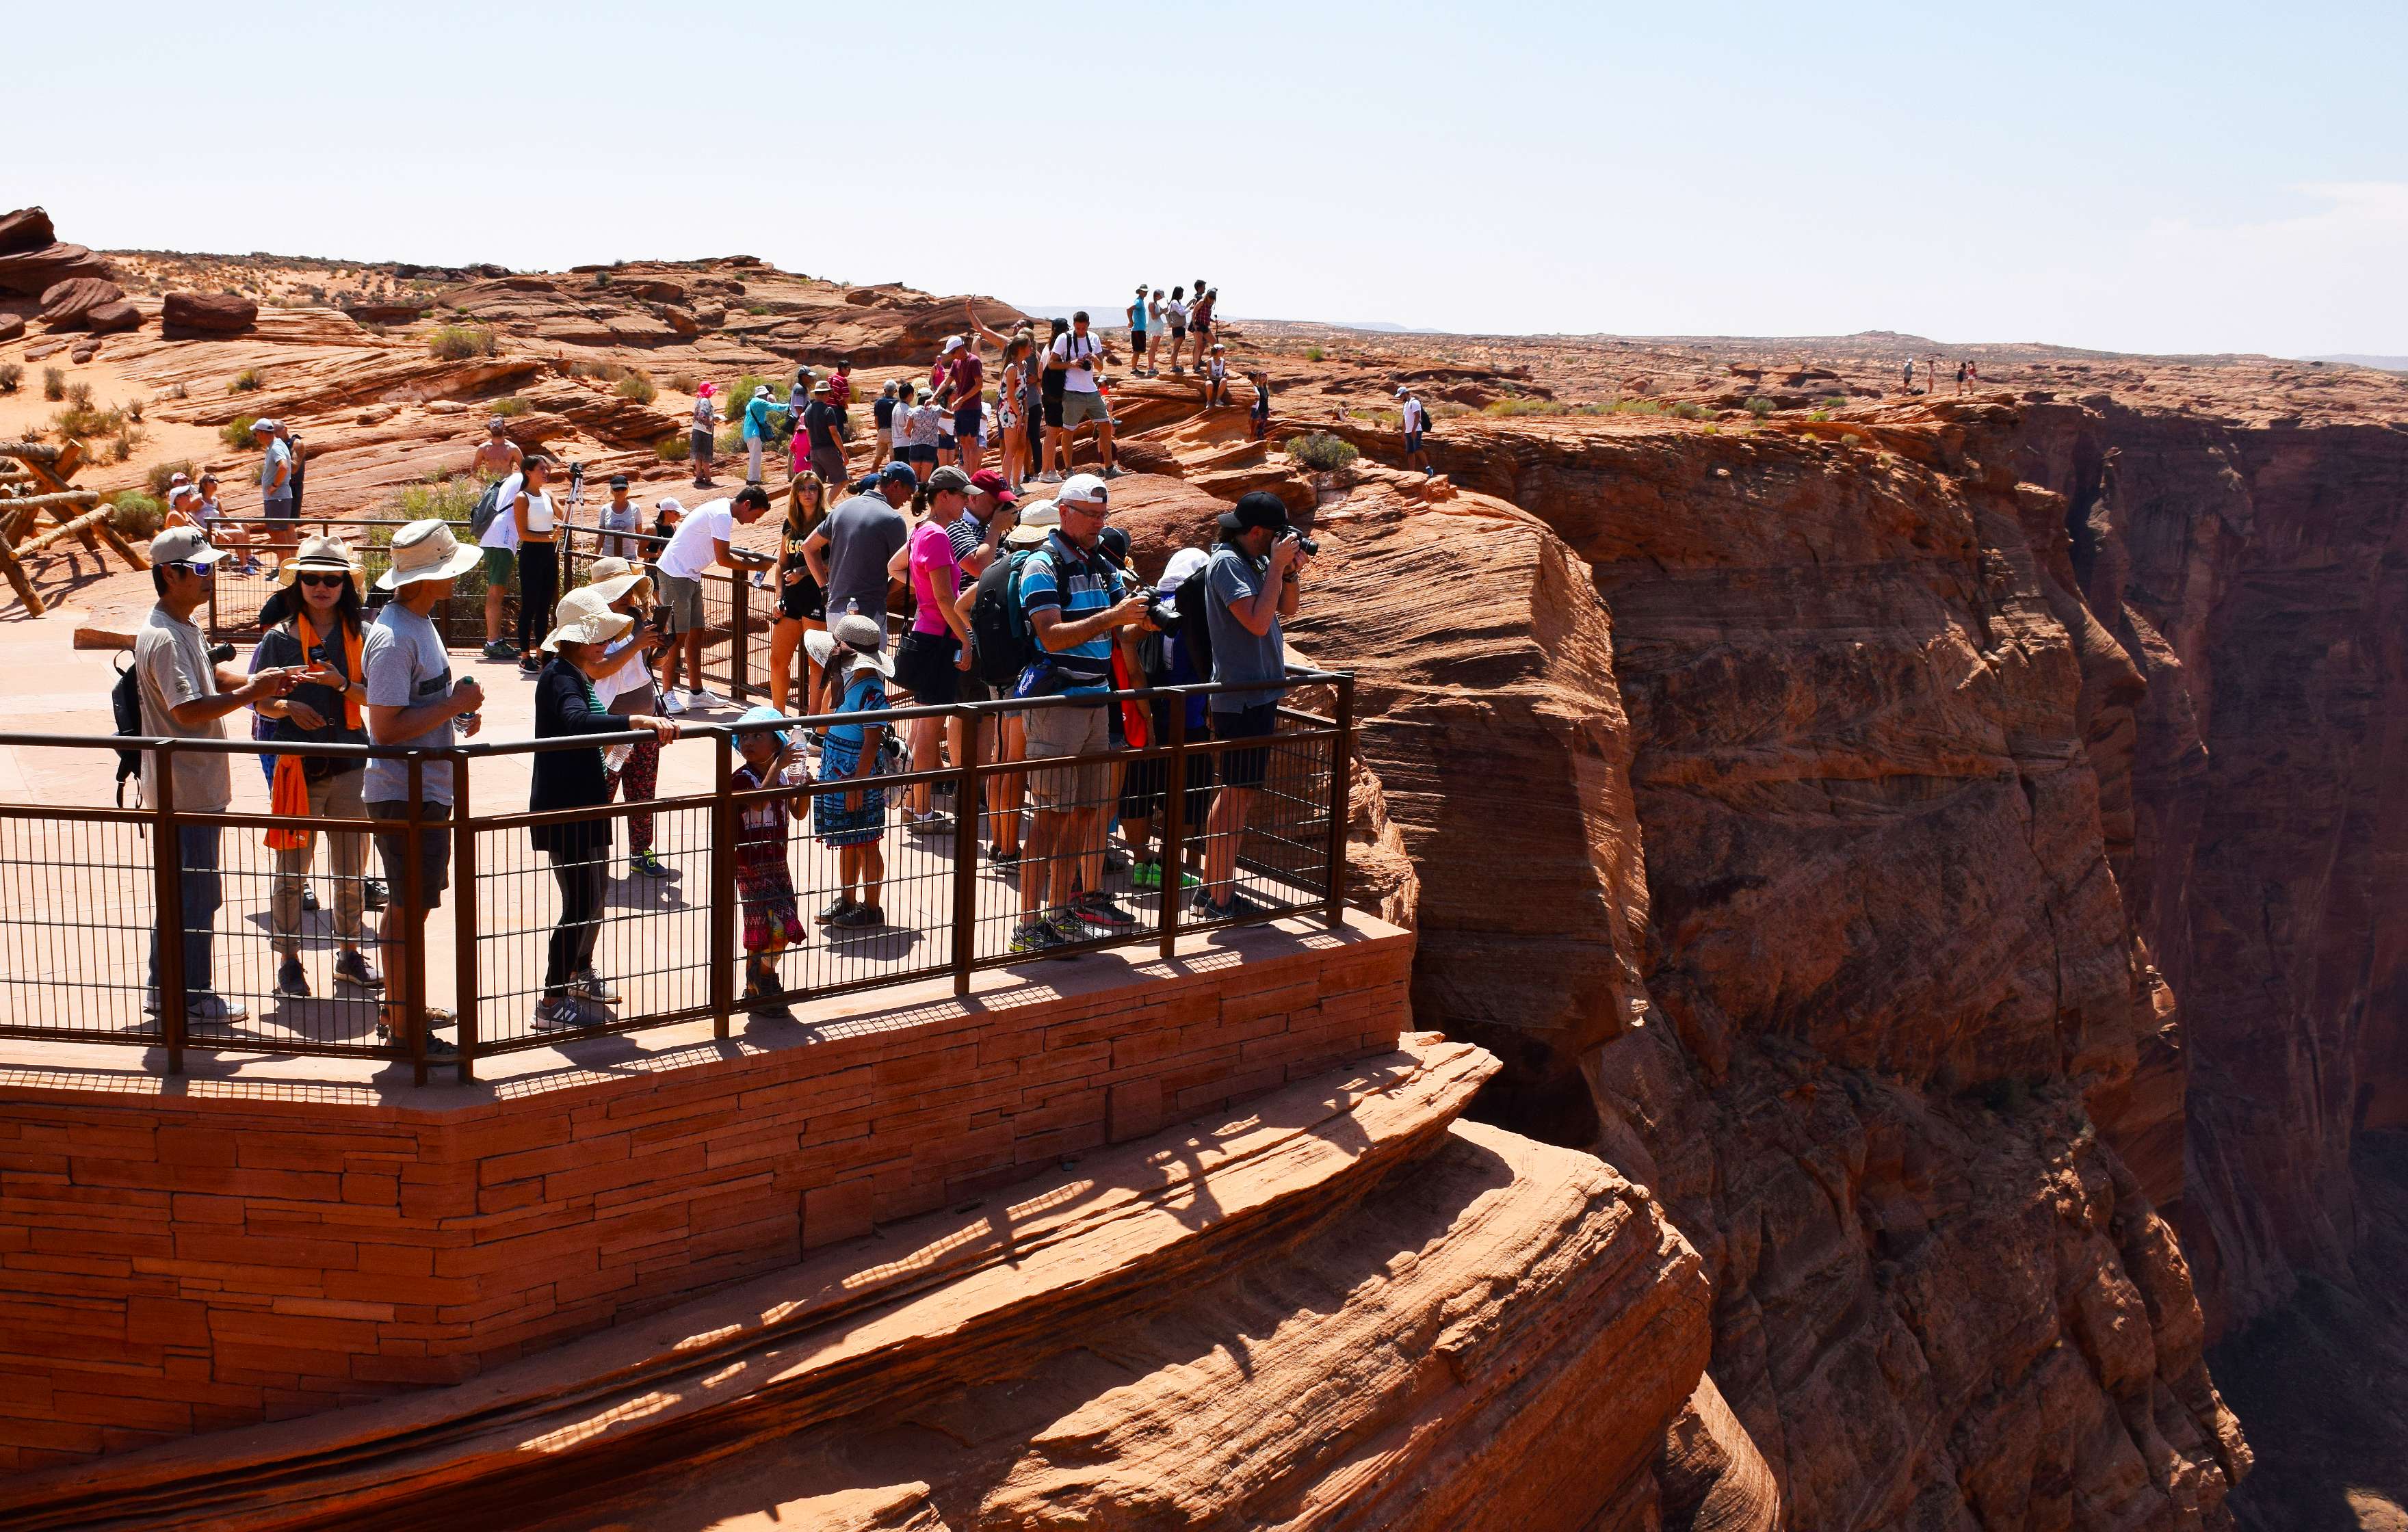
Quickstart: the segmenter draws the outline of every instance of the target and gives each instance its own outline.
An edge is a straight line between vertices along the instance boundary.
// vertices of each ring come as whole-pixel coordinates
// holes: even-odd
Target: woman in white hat
[[[532,1021],[540,1031],[574,1030],[602,1024],[609,1018],[599,1008],[616,1004],[620,996],[594,968],[594,953],[601,922],[612,836],[609,818],[594,817],[538,823],[529,829],[532,845],[549,856],[561,892],[561,909],[548,946],[543,995]],[[612,611],[603,593],[589,585],[573,592],[559,604],[558,622],[541,647],[552,658],[537,680],[535,719],[538,739],[646,730],[664,745],[679,734],[675,722],[645,713],[622,718],[609,713],[595,691],[595,680],[618,669],[621,657],[608,652],[608,645],[634,626],[631,616]],[[586,746],[535,754],[530,811],[600,808],[609,801],[602,749]]]
[[[366,745],[363,565],[340,537],[318,535],[306,539],[280,569],[281,589],[265,614],[272,620],[252,654],[251,669],[302,669],[306,679],[287,697],[255,703],[270,741]],[[317,836],[306,827],[268,832],[277,866],[270,904],[271,946],[280,958],[274,989],[281,996],[305,999],[313,993],[301,958],[301,923]],[[280,754],[271,775],[271,807],[279,816],[365,820],[363,760]],[[384,982],[362,952],[366,839],[357,832],[329,834],[337,952],[333,982],[365,994],[380,990]]]
[[[826,844],[838,849],[842,887],[839,897],[817,914],[818,922],[850,928],[882,925],[883,838],[887,798],[883,788],[863,785],[847,792],[816,794],[813,802],[813,831]],[[827,630],[808,631],[804,641],[813,659],[824,668],[831,714],[859,716],[887,708],[885,686],[890,666],[882,651],[884,635],[876,621],[853,611],[837,617]],[[824,784],[840,781],[867,782],[878,774],[886,724],[859,721],[831,724],[824,731],[819,779]]]
[[[595,692],[611,714],[623,719],[655,713],[660,705],[650,661],[664,640],[644,616],[654,599],[649,573],[619,556],[599,557],[590,566],[587,588],[602,594],[611,611],[631,617],[632,628],[606,647],[605,657],[613,666],[594,680]],[[648,737],[630,746],[617,746],[605,752],[607,786],[613,796],[623,789],[627,803],[651,803],[656,795],[659,740]],[[654,815],[648,810],[628,814],[629,870],[652,878],[666,878],[671,870],[653,854]]]

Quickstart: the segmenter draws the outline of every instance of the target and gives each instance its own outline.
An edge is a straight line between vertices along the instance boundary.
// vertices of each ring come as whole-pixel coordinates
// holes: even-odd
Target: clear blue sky
[[[1092,300],[1206,274],[1235,315],[1393,321],[1462,330],[1781,335],[1893,328],[1959,341],[2042,340],[2128,350],[2408,352],[2408,112],[2401,108],[2408,5],[1898,5],[1219,4],[580,5],[248,5],[233,11],[130,0],[108,7],[103,58],[16,73],[0,208],[41,201],[79,243],[554,267],[585,261],[750,252],[810,273],[1031,301]]]

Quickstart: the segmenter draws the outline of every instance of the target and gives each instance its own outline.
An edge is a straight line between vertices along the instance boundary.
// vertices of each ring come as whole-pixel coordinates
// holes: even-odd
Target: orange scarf
[[[296,754],[279,754],[271,780],[271,813],[278,818],[297,822],[308,819],[308,799],[304,758]],[[280,827],[266,831],[264,839],[268,850],[297,851],[310,845],[312,833],[307,829]],[[350,679],[356,680],[362,673],[363,637],[354,630],[346,633],[344,649]],[[295,624],[306,655],[322,641],[306,611],[296,616]],[[350,699],[348,686],[344,693],[346,727],[356,730],[362,726],[361,706]]]

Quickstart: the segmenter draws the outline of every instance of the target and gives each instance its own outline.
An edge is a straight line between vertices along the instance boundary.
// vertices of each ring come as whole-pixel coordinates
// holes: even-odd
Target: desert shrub
[[[1306,360],[1316,363],[1324,361],[1326,356],[1326,349],[1318,344],[1307,347],[1303,354]]]
[[[78,381],[65,389],[66,400],[71,406],[79,409],[88,409],[92,405],[93,392],[90,383]]]
[[[1756,420],[1761,421],[1769,417],[1777,408],[1776,402],[1770,397],[1758,395],[1746,400],[1746,408]]]
[[[160,500],[140,492],[128,490],[119,493],[110,499],[110,513],[107,519],[111,527],[122,536],[132,539],[149,538],[158,532],[164,523],[164,506]]]
[[[768,305],[762,303],[753,303],[745,305],[744,311],[747,315],[755,317],[766,316],[773,312]]]
[[[128,419],[137,423],[143,421],[148,401],[136,398],[127,402],[122,408]]]
[[[116,409],[95,409],[87,403],[78,404],[71,403],[53,417],[53,426],[64,439],[79,440],[109,436],[122,430],[125,424],[122,411]]]
[[[129,423],[121,423],[110,444],[111,461],[119,463],[128,462],[141,444],[145,435],[138,426]]]
[[[1664,413],[1664,407],[1656,401],[1649,399],[1617,399],[1612,408],[1616,412],[1653,416]]]
[[[239,415],[221,428],[220,437],[230,447],[237,450],[250,447],[252,442],[252,426],[257,417],[246,415]]]
[[[187,385],[179,381],[161,391],[159,397],[169,399],[183,400],[189,398],[189,390]]]
[[[0,364],[0,394],[13,394],[19,391],[23,375],[23,367],[19,363]]]
[[[513,418],[529,412],[532,408],[528,401],[515,396],[506,396],[490,401],[489,408],[493,415],[508,418]]]
[[[258,367],[245,369],[236,375],[228,385],[227,392],[233,394],[260,391],[265,385],[264,375]]]
[[[670,388],[676,392],[690,396],[695,395],[699,386],[699,380],[691,374],[682,372],[672,376],[669,381]]]
[[[43,368],[43,395],[46,401],[56,402],[64,400],[65,396],[64,374],[61,368],[50,366]]]
[[[730,424],[722,428],[714,439],[714,453],[722,458],[742,454],[746,451],[740,425]]]
[[[688,433],[681,431],[664,438],[657,443],[654,450],[659,460],[665,463],[681,463],[690,460],[692,447]]]
[[[1819,408],[1812,412],[1809,417],[1810,421],[1816,422],[1828,422],[1832,418],[1828,409]]]
[[[1493,401],[1483,408],[1483,412],[1491,416],[1505,417],[1566,413],[1567,407],[1559,402],[1521,396],[1510,396]]]
[[[1694,403],[1683,403],[1673,407],[1672,413],[1684,420],[1696,421],[1704,419],[1707,413],[1703,407]]]
[[[641,405],[652,405],[657,394],[657,388],[652,379],[642,372],[632,371],[617,380],[616,391],[621,396]]]
[[[153,465],[147,472],[146,480],[150,495],[164,498],[174,475],[181,471],[190,479],[196,478],[199,470],[191,459],[179,459]]]
[[[455,361],[494,353],[495,338],[492,329],[477,326],[445,323],[437,326],[428,334],[427,343],[430,353],[438,359]]]
[[[1345,468],[1359,456],[1358,449],[1345,438],[1329,434],[1317,432],[1291,438],[1285,446],[1289,457],[1317,470],[1331,471]]]
[[[439,480],[404,486],[394,494],[388,504],[389,515],[406,521],[435,519],[456,523],[466,523],[482,491],[482,481],[468,476],[448,476]]]
[[[731,386],[730,392],[722,394],[719,401],[723,414],[739,420],[756,387],[769,386],[773,401],[783,402],[787,394],[780,380],[748,373],[738,377]]]

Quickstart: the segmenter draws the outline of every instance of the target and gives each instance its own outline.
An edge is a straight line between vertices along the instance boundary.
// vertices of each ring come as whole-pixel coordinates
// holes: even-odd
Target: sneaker
[[[949,823],[949,816],[941,811],[931,809],[925,812],[917,811],[906,806],[902,810],[902,824],[909,831],[934,832],[945,828]]]
[[[671,876],[671,870],[649,850],[632,852],[628,859],[628,866],[631,871],[650,878],[662,879]]]
[[[988,861],[999,869],[1017,869],[1021,859],[1020,848],[1006,849],[997,844],[989,844],[986,854]]]
[[[545,998],[535,1007],[532,1017],[534,1030],[546,1033],[582,1030],[598,1024],[598,1019],[592,1016],[574,999],[566,995]]]
[[[681,700],[674,689],[663,691],[661,697],[661,705],[663,712],[668,714],[683,714],[686,710],[686,704]]]
[[[321,910],[322,905],[313,884],[305,883],[301,895],[301,908],[306,912],[317,912]]]
[[[531,677],[539,675],[544,666],[542,661],[535,655],[527,655],[520,657],[518,668],[522,675]]]
[[[1104,853],[1103,864],[1104,871],[1108,873],[1128,871],[1131,866],[1131,860],[1127,854],[1119,851],[1108,849]]]
[[[364,905],[366,909],[374,910],[385,909],[389,902],[388,885],[383,879],[368,878],[364,881]]]
[[[1068,944],[1050,918],[1041,916],[1036,919],[1025,922],[1016,928],[1008,950],[1014,954],[1037,954],[1050,952]]]
[[[1102,477],[1108,480],[1122,477],[1123,471],[1115,465],[1109,465],[1104,469]]]
[[[286,958],[279,966],[274,984],[275,994],[291,998],[307,998],[311,995],[311,990],[303,966],[297,958]]]
[[[701,687],[688,687],[687,692],[687,707],[692,708],[710,708],[718,706],[721,700],[715,694]]]
[[[820,911],[814,919],[820,923],[840,923],[847,913],[854,908],[854,902],[849,896],[839,896]]]
[[[1266,907],[1233,890],[1226,905],[1217,904],[1210,898],[1208,890],[1198,885],[1190,900],[1189,909],[1199,919],[1226,921],[1245,918],[1264,912]]]
[[[383,977],[370,966],[362,952],[357,950],[350,950],[339,954],[334,968],[334,978],[338,984],[364,990],[379,990],[384,986]]]
[[[435,1035],[438,1029],[455,1024],[457,1018],[453,1012],[444,1008],[430,1006],[426,1008],[428,1036],[426,1052],[429,1058],[437,1057],[439,1050],[443,1057],[456,1056],[457,1049]],[[396,1035],[381,1012],[374,1033],[379,1043],[390,1044],[395,1041]]]
[[[1104,930],[1125,930],[1136,926],[1137,917],[1109,895],[1098,891],[1083,895],[1069,908],[1068,913],[1080,923]]]
[[[214,993],[198,995],[188,1009],[188,1023],[193,1026],[215,1029],[248,1020],[250,1013],[245,1006]]]
[[[617,1006],[623,997],[604,977],[589,966],[571,976],[566,991],[572,998],[603,1006]]]
[[[514,647],[504,641],[497,639],[485,644],[481,651],[481,657],[488,661],[506,661],[517,659],[518,655]]]
[[[853,904],[831,923],[843,927],[859,928],[884,925],[882,907],[877,905]]]

